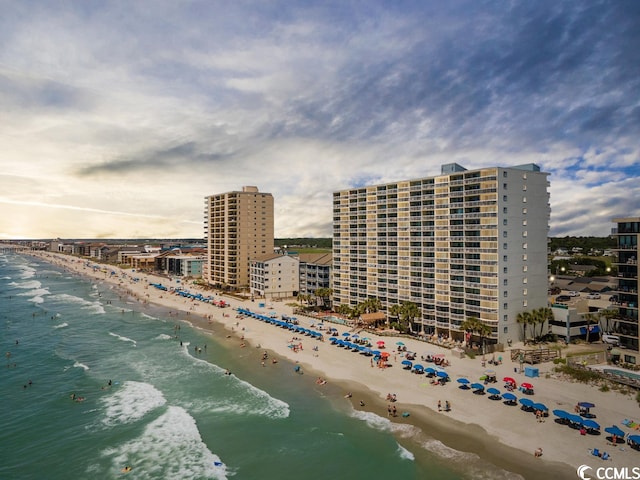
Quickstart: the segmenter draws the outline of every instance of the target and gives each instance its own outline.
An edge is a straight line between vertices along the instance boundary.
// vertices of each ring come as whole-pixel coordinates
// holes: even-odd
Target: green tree
[[[599,311],[600,320],[605,319],[605,325],[600,324],[601,330],[605,332],[610,333],[611,331],[611,327],[610,323],[612,319],[619,317],[619,310],[615,308],[604,309]]]
[[[531,324],[533,319],[530,311],[524,311],[517,314],[516,318],[516,322],[522,326],[523,336],[523,342],[526,343],[527,339],[526,332],[527,326]]]
[[[583,317],[587,322],[586,340],[588,344],[590,341],[590,327],[593,323],[597,323],[598,319],[599,318],[597,314],[592,313],[588,313],[583,315]]]
[[[420,311],[416,304],[412,302],[408,301],[403,301],[399,306],[399,315],[398,319],[401,326],[404,331],[408,331],[413,333],[413,323],[416,318],[420,316]]]
[[[323,307],[327,308],[331,308],[330,301],[331,297],[333,294],[333,290],[330,288],[326,288],[318,288],[314,293],[315,296],[320,299]]]
[[[538,337],[542,337],[544,333],[544,328],[546,323],[554,318],[553,311],[550,307],[541,307],[536,310],[536,323],[540,325],[540,332]]]
[[[460,328],[465,331],[469,332],[473,335],[477,335],[480,340],[480,344],[483,348],[483,354],[484,352],[484,339],[491,334],[491,327],[484,323],[476,317],[468,317],[465,321],[461,323]]]
[[[353,318],[353,311],[354,309],[350,306],[346,304],[342,304],[338,306],[336,310],[338,314],[344,315],[350,318]]]

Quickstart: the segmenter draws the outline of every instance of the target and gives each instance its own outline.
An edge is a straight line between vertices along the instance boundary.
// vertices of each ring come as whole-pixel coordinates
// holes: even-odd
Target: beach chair
[[[601,457],[603,461],[604,460],[609,460],[610,458],[609,454],[607,452],[603,452]]]
[[[600,457],[600,453],[598,448],[593,448],[595,449],[592,449],[591,453],[593,456]]]

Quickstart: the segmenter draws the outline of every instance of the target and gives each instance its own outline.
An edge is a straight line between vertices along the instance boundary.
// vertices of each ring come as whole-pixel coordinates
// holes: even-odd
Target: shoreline
[[[476,455],[493,466],[528,478],[575,478],[576,467],[581,464],[599,465],[602,461],[591,456],[587,449],[596,447],[610,452],[614,461],[606,465],[632,466],[640,460],[640,453],[625,447],[611,447],[605,444],[605,435],[581,437],[577,431],[554,424],[552,414],[540,425],[531,413],[520,412],[519,407],[508,407],[460,390],[455,380],[463,374],[471,378],[483,372],[478,359],[451,359],[452,366],[447,369],[453,381],[444,387],[429,385],[424,377],[401,370],[395,349],[391,357],[392,367],[386,369],[370,368],[367,358],[303,336],[304,350],[294,353],[286,340],[295,334],[257,320],[248,318],[236,318],[235,308],[240,305],[253,311],[258,304],[220,296],[231,304],[232,308],[221,308],[184,299],[176,295],[149,287],[150,282],[169,282],[166,278],[135,272],[144,281],[126,282],[122,275],[133,273],[106,265],[109,270],[121,273],[115,276],[86,266],[96,262],[51,252],[30,252],[36,257],[93,281],[110,283],[116,291],[129,296],[143,307],[148,304],[165,310],[178,321],[186,321],[206,334],[219,338],[219,327],[238,341],[242,335],[249,349],[256,346],[290,362],[301,364],[307,373],[328,379],[332,390],[352,391],[351,405],[354,409],[370,411],[383,418],[387,416],[386,392],[398,393],[398,416],[391,422],[412,425],[448,448]],[[605,393],[583,384],[569,384],[559,379],[541,377],[532,380],[536,385],[537,393],[549,393],[544,398],[535,396],[535,402],[544,401],[550,409],[560,408],[570,411],[577,401],[587,400],[596,402],[599,423],[603,429],[626,418],[640,417],[637,402],[616,392]],[[408,348],[421,354],[426,350],[446,354],[447,350],[418,341],[406,340]],[[438,412],[435,403],[439,398],[452,401],[452,412]],[[279,301],[267,309],[291,315],[291,308]],[[513,370],[513,364],[507,362],[496,369],[500,378]],[[543,458],[535,458],[532,452],[539,447],[544,448]],[[397,338],[383,337],[391,349]],[[306,317],[299,320],[308,327],[310,322]],[[404,411],[411,413],[407,419],[399,414]],[[365,398],[365,407],[361,408],[358,401]],[[342,401],[338,392],[332,401]],[[319,346],[315,355],[310,346]],[[189,285],[190,291],[197,291],[197,287]],[[539,369],[551,368],[544,363]]]

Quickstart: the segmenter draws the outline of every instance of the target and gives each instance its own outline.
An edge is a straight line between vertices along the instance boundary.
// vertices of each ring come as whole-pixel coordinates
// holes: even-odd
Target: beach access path
[[[235,309],[239,307],[266,314],[273,312],[293,316],[292,307],[283,302],[267,302],[269,308],[258,308],[260,302],[243,301],[216,293],[215,298],[230,302],[230,307],[222,308],[155,288],[149,284],[156,283],[210,296],[213,292],[162,277],[95,263],[91,260],[48,252],[33,252],[42,259],[101,282],[111,283],[142,303],[155,303],[182,314],[181,318],[205,329],[214,322],[253,347],[260,346],[316,372],[330,382],[339,382],[345,385],[358,384],[380,396],[383,403],[388,393],[395,393],[399,403],[412,414],[419,413],[444,417],[454,431],[485,435],[490,442],[518,449],[532,457],[536,449],[543,448],[543,456],[534,460],[541,463],[560,462],[571,468],[572,476],[579,465],[632,467],[640,464],[640,453],[623,444],[611,446],[606,439],[605,427],[617,425],[627,433],[638,433],[622,425],[624,418],[640,422],[640,409],[634,395],[600,391],[597,387],[572,381],[554,373],[552,362],[538,365],[540,376],[531,380],[519,372],[519,365],[511,361],[508,352],[502,354],[503,364],[482,366],[480,358],[452,358],[450,350],[414,339],[397,338],[366,333],[374,345],[379,340],[384,341],[391,367],[382,369],[371,365],[370,358],[329,344],[327,329],[331,326],[337,327],[341,335],[350,328],[328,323],[324,324],[324,341],[305,336],[293,343],[302,343],[303,349],[291,349],[292,332],[252,318],[238,318]],[[529,381],[534,384],[535,392],[531,399],[549,407],[549,416],[540,423],[534,414],[522,411],[520,405],[510,406],[459,388],[458,378],[465,377],[473,383],[479,380],[487,368],[495,370],[498,383],[487,385],[505,392],[502,377],[512,377],[519,383]],[[402,341],[408,350],[417,353],[417,363],[432,366],[419,360],[421,355],[442,353],[451,365],[445,368],[452,380],[443,386],[431,384],[425,376],[402,370],[403,353],[396,351],[396,341]],[[552,411],[558,408],[573,413],[575,405],[583,400],[597,405],[592,411],[601,427],[602,435],[580,435],[579,431],[556,423]],[[296,316],[302,327],[318,329],[318,321],[309,317]],[[593,448],[608,452],[612,459],[606,462],[589,454]],[[451,412],[438,412],[438,401],[451,403]],[[515,390],[518,398],[528,397]],[[411,418],[398,420],[411,422]]]

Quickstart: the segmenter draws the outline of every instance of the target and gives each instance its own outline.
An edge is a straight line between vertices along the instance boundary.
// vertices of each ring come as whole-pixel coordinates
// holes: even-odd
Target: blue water
[[[604,369],[605,374],[606,373],[610,373],[619,375],[627,377],[634,380],[640,380],[640,375],[626,370],[610,369]]]
[[[0,255],[0,338],[4,361],[0,369],[0,479],[122,478],[149,479],[324,479],[329,478],[370,479],[440,479],[508,477],[508,473],[486,465],[476,456],[454,451],[409,425],[396,425],[373,413],[355,411],[336,391],[315,385],[312,376],[294,375],[292,366],[283,360],[274,368],[257,368],[256,349],[235,349],[162,310],[143,305],[127,297],[107,283],[95,283],[28,256]],[[201,354],[194,354],[193,345],[207,345]],[[131,473],[121,473],[123,466],[132,466]]]

